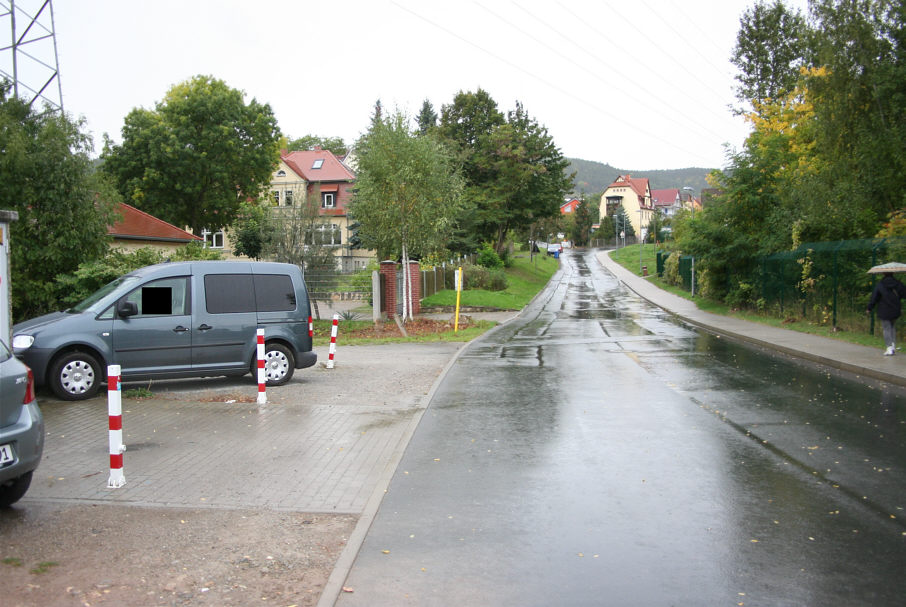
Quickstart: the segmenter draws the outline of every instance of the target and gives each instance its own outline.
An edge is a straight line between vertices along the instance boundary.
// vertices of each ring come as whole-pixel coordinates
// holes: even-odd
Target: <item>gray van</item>
[[[290,264],[259,262],[206,261],[166,263],[145,267],[114,280],[71,309],[21,323],[13,326],[13,352],[34,370],[36,385],[48,385],[61,400],[82,400],[94,396],[105,379],[107,365],[120,364],[123,381],[252,374],[257,372],[256,328],[265,328],[267,386],[288,383],[295,369],[307,368],[317,363],[308,329],[310,304],[300,268]]]

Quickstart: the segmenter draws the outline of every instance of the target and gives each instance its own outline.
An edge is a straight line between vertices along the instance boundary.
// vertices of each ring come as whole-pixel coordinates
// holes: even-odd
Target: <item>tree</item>
[[[665,219],[660,210],[656,210],[651,216],[647,228],[647,239],[651,242],[664,242],[664,235]]]
[[[230,228],[234,248],[233,255],[243,255],[258,260],[262,258],[269,241],[273,238],[274,224],[270,207],[263,201],[257,202],[245,202],[240,205],[240,209],[236,219]]]
[[[429,131],[437,126],[438,116],[429,100],[425,98],[421,109],[417,117],[418,128],[420,135],[426,135]]]
[[[620,238],[622,232],[626,237],[635,236],[634,227],[628,216],[628,214],[621,204],[616,209],[614,216],[614,224],[616,232],[616,237]]]
[[[289,263],[304,268],[307,284],[311,285],[312,280],[317,280],[317,287],[310,286],[310,296],[316,318],[320,318],[317,301],[319,294],[329,290],[339,272],[335,255],[336,248],[334,245],[340,241],[339,229],[333,226],[320,215],[320,203],[321,195],[319,189],[309,193],[303,185],[296,185],[293,189],[293,205],[272,208],[271,227],[268,238],[264,244],[264,252],[276,262]]]
[[[338,137],[321,137],[309,134],[296,139],[289,139],[286,145],[287,151],[301,151],[312,150],[319,146],[322,149],[330,151],[337,156],[342,157],[348,153],[348,149],[342,138]]]
[[[573,217],[573,222],[570,238],[576,246],[586,246],[590,238],[591,227],[594,222],[591,211],[591,205],[584,193],[580,199],[581,201],[575,210]]]
[[[799,67],[805,64],[807,24],[799,11],[787,8],[781,0],[774,0],[771,5],[759,0],[745,12],[740,20],[740,27],[731,60],[739,70],[737,77],[737,97],[744,102],[774,100],[784,92],[789,92],[798,81]]]
[[[280,133],[270,106],[254,100],[245,103],[244,94],[209,76],[199,76],[171,88],[154,110],[134,109],[126,118],[122,132],[123,144],[114,146],[108,139],[103,154],[104,170],[114,178],[121,193],[135,206],[175,225],[188,226],[198,234],[203,228],[218,229],[233,223],[242,200],[256,199],[269,184],[271,173],[279,158]]]
[[[469,186],[478,186],[491,179],[476,163],[476,154],[495,128],[504,124],[506,120],[504,114],[498,110],[496,103],[487,92],[479,88],[475,93],[458,92],[452,104],[442,106],[439,134],[446,141],[459,153],[463,166],[463,176]]]
[[[448,233],[459,211],[463,184],[451,153],[433,137],[421,137],[409,131],[407,117],[398,111],[392,116],[375,122],[356,146],[360,151],[355,196],[349,208],[349,215],[361,225],[358,234],[363,246],[377,250],[381,259],[402,257],[405,278],[403,292],[404,320],[412,315],[411,287],[409,274],[409,256],[419,257],[443,249]]]
[[[479,241],[491,241],[499,255],[503,255],[510,230],[522,232],[541,219],[559,214],[559,203],[572,188],[572,177],[564,173],[570,164],[555,146],[546,129],[528,115],[521,104],[504,116],[488,93],[480,89],[475,93],[458,93],[452,105],[443,106],[439,135],[456,148],[463,165],[463,173],[467,186],[466,194],[467,214],[461,221],[472,223]]]
[[[506,123],[493,129],[487,141],[489,145],[481,147],[476,164],[479,168],[494,176],[493,181],[485,186],[483,192],[472,191],[475,200],[483,199],[476,212],[480,234],[495,243],[496,250],[502,254],[509,231],[524,228],[540,218],[559,215],[560,202],[573,187],[573,175],[565,174],[570,164],[554,144],[546,129],[527,114],[521,104],[517,103],[516,109],[508,113]]]
[[[57,276],[73,271],[80,263],[100,257],[108,247],[107,226],[113,222],[113,190],[93,171],[89,153],[92,148],[90,136],[83,131],[84,123],[47,108],[37,109],[12,96],[9,84],[3,84],[0,90],[0,208],[16,211],[20,220],[11,224],[11,290],[13,318],[21,321],[59,308],[61,295],[54,282]]]

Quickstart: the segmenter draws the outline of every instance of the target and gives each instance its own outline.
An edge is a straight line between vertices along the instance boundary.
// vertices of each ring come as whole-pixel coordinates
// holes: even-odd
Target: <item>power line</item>
[[[528,76],[532,79],[539,82],[557,93],[562,94],[562,87],[515,63],[466,38],[452,30],[401,4],[395,0],[391,0],[391,4],[422,21],[506,65]],[[665,139],[660,135],[654,133],[639,125],[634,125],[632,131],[687,155],[704,159],[700,152],[688,148],[675,142],[671,139]],[[572,94],[570,98],[619,124],[625,123],[624,119],[616,115],[579,95]]]
[[[526,9],[513,2],[514,6],[539,23],[562,38],[603,67],[613,72],[642,91],[646,91],[646,86],[638,82],[632,77],[611,64],[606,63],[596,54],[588,50],[578,43],[571,37],[564,34]],[[596,72],[576,63],[573,58],[567,56],[494,13],[485,7],[482,7],[496,17],[523,34],[541,44],[578,68],[587,75],[598,80],[608,86],[613,86],[613,82],[604,79]],[[675,107],[657,96],[651,96],[661,107],[674,116],[686,122],[688,126],[708,132],[718,138],[722,136],[710,128],[677,111]],[[655,112],[659,111],[646,101],[624,90],[623,93],[637,103]],[[586,22],[573,13],[574,17],[585,23]],[[615,46],[612,42],[605,39],[611,46]]]

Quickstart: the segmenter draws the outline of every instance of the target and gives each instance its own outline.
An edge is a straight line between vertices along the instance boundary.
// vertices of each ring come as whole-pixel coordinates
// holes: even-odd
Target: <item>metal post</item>
[[[127,448],[123,445],[122,424],[122,408],[120,376],[121,370],[120,365],[110,365],[107,370],[108,380],[108,408],[109,430],[109,452],[110,472],[107,487],[112,489],[122,487],[126,482],[123,470],[123,454]]]
[[[691,297],[695,297],[695,270],[694,266],[695,260],[693,255],[691,262]]]
[[[328,361],[326,368],[333,369],[335,365],[334,360],[336,349],[336,344],[338,329],[339,314],[334,314],[332,322],[331,337]]]
[[[17,211],[0,210],[0,335],[7,344],[11,343],[11,286],[10,278],[11,274],[10,255],[11,250],[10,237],[10,223],[19,220]]]
[[[263,328],[258,328],[256,332],[257,371],[258,391],[257,400],[257,404],[261,405],[267,403],[266,388],[265,353],[265,341],[264,343],[265,331]]]

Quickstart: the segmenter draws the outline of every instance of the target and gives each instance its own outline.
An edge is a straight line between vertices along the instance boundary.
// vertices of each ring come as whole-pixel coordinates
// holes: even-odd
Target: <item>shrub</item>
[[[504,266],[504,262],[491,246],[486,243],[478,253],[476,262],[480,266],[490,269],[501,268]]]
[[[501,291],[507,289],[507,282],[505,273],[502,268],[489,269],[478,265],[463,265],[464,281],[463,289],[482,289],[492,291]]]
[[[679,270],[679,265],[681,253],[675,250],[665,261],[664,266],[663,280],[668,284],[676,286],[680,286],[682,282]]]

